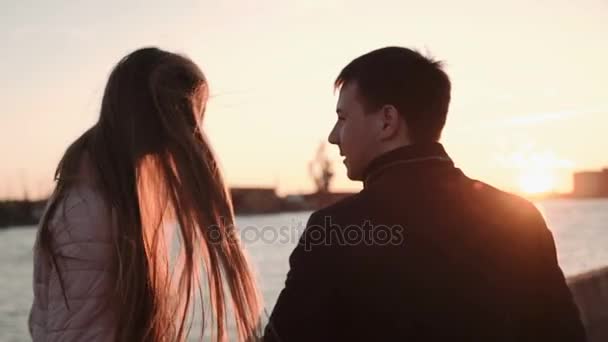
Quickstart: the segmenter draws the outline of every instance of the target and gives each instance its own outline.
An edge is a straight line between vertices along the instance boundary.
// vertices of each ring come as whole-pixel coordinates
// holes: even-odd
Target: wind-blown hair
[[[133,52],[121,60],[111,73],[104,92],[99,120],[67,149],[56,170],[56,188],[41,224],[38,248],[51,255],[55,268],[58,264],[52,254],[53,240],[49,230],[49,221],[68,189],[78,180],[81,165],[84,160],[93,172],[100,192],[116,224],[114,238],[116,261],[112,268],[115,272],[114,306],[117,317],[117,339],[121,341],[182,341],[188,336],[197,292],[206,294],[200,309],[204,317],[211,318],[213,340],[223,341],[227,339],[226,324],[229,312],[233,312],[240,340],[255,340],[258,334],[260,304],[253,275],[234,231],[234,216],[231,201],[215,158],[201,128],[208,95],[208,84],[201,70],[188,58],[155,48],[145,48]],[[168,226],[176,226],[179,234],[179,252],[177,258],[171,257]],[[202,333],[208,332],[205,319]]]

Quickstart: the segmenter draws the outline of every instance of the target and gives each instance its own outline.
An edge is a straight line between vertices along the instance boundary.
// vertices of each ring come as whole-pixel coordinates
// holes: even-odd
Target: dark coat
[[[313,213],[298,245],[289,258],[290,270],[266,329],[266,341],[585,341],[585,335],[578,311],[557,261],[554,240],[538,210],[530,202],[466,177],[452,162],[439,143],[404,147],[385,154],[371,163],[361,192],[336,204]]]

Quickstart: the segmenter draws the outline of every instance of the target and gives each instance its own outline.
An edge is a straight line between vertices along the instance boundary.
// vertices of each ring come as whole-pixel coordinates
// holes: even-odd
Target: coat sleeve
[[[46,341],[114,341],[116,329],[115,313],[112,309],[112,293],[115,279],[112,271],[114,263],[110,219],[105,211],[80,199],[63,213],[57,213],[59,219],[51,221],[52,253],[58,266],[51,266],[48,288],[48,313],[46,325]]]
[[[329,228],[324,226],[324,217],[319,213],[314,213],[310,218],[297,246],[292,253],[289,259],[290,269],[288,273],[284,288],[281,292],[266,327],[264,341],[268,342],[273,341],[287,342],[298,341],[318,341],[329,340],[332,323],[332,309],[335,298],[336,275],[335,260],[336,248],[332,244]]]
[[[528,327],[535,341],[586,341],[586,334],[580,316],[578,308],[568,287],[563,273],[558,264],[554,239],[541,214],[535,208],[529,228],[537,233],[537,251],[535,260],[530,260],[534,266],[531,271],[531,275],[534,291],[529,302],[529,313],[533,315]]]

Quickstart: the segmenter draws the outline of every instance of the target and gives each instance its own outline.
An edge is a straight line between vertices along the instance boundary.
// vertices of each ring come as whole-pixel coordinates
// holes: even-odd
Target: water
[[[593,269],[608,265],[608,200],[560,200],[544,200],[537,203],[555,237],[559,262],[566,275],[573,275]],[[241,236],[252,260],[267,310],[271,310],[283,285],[288,266],[288,259],[307,220],[309,213],[290,213],[286,214],[240,217],[236,220],[241,230]],[[29,334],[27,328],[27,318],[32,300],[32,246],[35,235],[35,229],[16,228],[0,231],[0,275],[2,282],[0,288],[0,341],[29,341]]]

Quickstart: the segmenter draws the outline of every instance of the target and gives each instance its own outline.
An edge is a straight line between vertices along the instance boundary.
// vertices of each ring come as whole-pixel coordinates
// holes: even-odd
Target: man
[[[530,202],[466,177],[454,164],[438,141],[445,123],[450,100],[450,82],[440,63],[406,48],[388,47],[373,51],[354,60],[341,71],[334,85],[340,92],[337,108],[338,119],[329,137],[329,142],[339,147],[350,179],[364,182],[364,188],[360,193],[312,214],[300,242],[290,257],[290,270],[266,329],[265,341],[585,341],[585,335],[578,311],[557,262],[553,238],[538,210]]]

